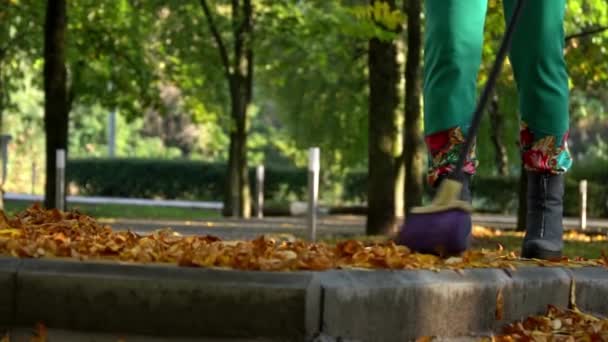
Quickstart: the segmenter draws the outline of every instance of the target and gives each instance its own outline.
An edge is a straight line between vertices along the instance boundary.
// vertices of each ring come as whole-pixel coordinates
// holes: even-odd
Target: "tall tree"
[[[369,126],[368,147],[368,211],[366,229],[367,234],[385,234],[393,232],[395,227],[395,198],[397,169],[396,165],[397,137],[398,130],[397,125],[399,101],[398,88],[400,70],[397,58],[397,47],[394,41],[373,38],[369,41],[368,54],[369,82],[369,113],[368,122]],[[395,10],[395,0],[383,2]],[[383,1],[371,0],[372,7]],[[398,26],[391,30],[396,31]]]
[[[421,25],[421,0],[409,0],[404,2],[404,9],[407,14],[407,58],[405,72],[406,87],[405,92],[405,111],[403,148],[405,167],[405,213],[413,207],[421,205],[423,192],[423,140],[421,128],[421,71],[422,34]]]
[[[67,79],[66,64],[66,43],[67,11],[66,0],[48,0],[47,5],[44,38],[44,88],[45,92],[44,119],[46,138],[46,169],[45,198],[44,203],[47,208],[56,208],[56,149],[65,149],[67,154],[68,118]]]
[[[252,98],[254,64],[253,57],[253,9],[251,0],[231,0],[232,36],[233,40],[232,59],[229,53],[226,44],[215,22],[212,10],[207,0],[200,0],[210,30],[217,46],[223,66],[225,76],[229,91],[231,109],[230,142],[228,162],[228,172],[227,195],[224,200],[225,213],[230,212],[232,216],[249,217],[251,208],[247,161],[247,117],[250,110]]]

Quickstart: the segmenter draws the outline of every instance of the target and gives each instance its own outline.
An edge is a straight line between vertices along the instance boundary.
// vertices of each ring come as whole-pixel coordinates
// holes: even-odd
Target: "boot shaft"
[[[528,258],[547,258],[560,256],[563,248],[563,207],[564,185],[564,174],[552,174],[540,173],[528,171],[527,176],[528,183],[527,188],[527,209],[526,234],[522,250],[522,256]]]

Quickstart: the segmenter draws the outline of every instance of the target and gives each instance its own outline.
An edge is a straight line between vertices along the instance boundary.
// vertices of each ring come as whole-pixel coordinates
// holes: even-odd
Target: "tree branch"
[[[608,26],[602,26],[595,28],[581,31],[581,32],[573,34],[566,36],[565,41],[567,42],[573,39],[597,34],[608,30]]]
[[[201,5],[205,14],[209,28],[218,46],[220,57],[224,66],[226,75],[229,80],[231,76],[230,67],[230,62],[226,48],[222,38],[218,30],[206,0],[200,0]]]

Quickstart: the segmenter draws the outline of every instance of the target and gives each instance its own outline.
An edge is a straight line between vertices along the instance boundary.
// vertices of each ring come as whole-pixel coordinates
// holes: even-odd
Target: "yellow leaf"
[[[0,229],[0,236],[4,236],[15,237],[21,236],[23,233],[23,231],[19,229],[9,228],[3,228],[5,229]]]

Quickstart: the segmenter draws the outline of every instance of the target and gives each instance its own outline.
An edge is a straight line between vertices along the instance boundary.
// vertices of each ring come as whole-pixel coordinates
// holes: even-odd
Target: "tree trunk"
[[[520,174],[519,191],[518,211],[517,218],[517,231],[525,231],[526,227],[527,213],[527,174],[522,162]]]
[[[367,234],[388,234],[395,231],[395,205],[396,153],[397,133],[396,120],[398,113],[398,92],[399,70],[396,45],[392,42],[388,42],[373,38],[369,43],[369,104],[368,191],[368,210],[366,230]],[[395,8],[395,0],[387,1],[391,7]],[[371,0],[372,5],[379,0]]]
[[[4,87],[2,73],[2,64],[0,59],[0,134],[4,134],[3,125],[3,117],[5,105],[5,100]],[[3,181],[0,185],[0,210],[4,210],[4,201],[5,185]],[[5,179],[6,175],[2,174],[0,179]],[[0,160],[0,164],[4,162],[3,160]],[[5,171],[2,169],[2,173]]]
[[[245,91],[246,83],[242,79],[234,82],[234,88],[231,93],[232,107],[232,119],[234,124],[230,136],[229,173],[228,192],[230,194],[229,201],[229,213],[235,217],[250,217],[251,210],[250,205],[250,200],[247,157],[247,109],[249,105]]]
[[[421,80],[420,76],[421,64],[422,37],[421,28],[421,0],[410,0],[403,3],[408,16],[407,27],[407,58],[405,74],[406,83],[405,98],[405,111],[403,147],[405,166],[405,189],[404,193],[405,199],[405,210],[406,214],[411,208],[422,204],[423,189],[423,174],[424,170],[423,159],[423,135],[421,129]]]
[[[225,189],[225,194],[223,204],[223,215],[237,217],[239,209],[238,206],[238,194],[237,190],[239,181],[237,164],[234,159],[236,155],[235,146],[236,139],[235,135],[232,131],[229,136],[228,165],[228,177],[226,178]],[[233,204],[237,202],[237,206]]]
[[[491,138],[495,151],[495,162],[498,175],[503,176],[508,176],[508,156],[506,147],[503,142],[502,135],[504,124],[504,120],[499,108],[499,99],[497,94],[495,93],[493,97],[488,110],[490,115],[491,131]]]
[[[44,122],[46,138],[46,176],[44,205],[48,208],[56,208],[56,149],[65,149],[67,154],[68,118],[65,57],[65,40],[67,17],[66,0],[48,0],[47,4],[44,39],[44,88],[45,92],[44,115]]]
[[[247,218],[251,217],[251,205],[247,157],[247,115],[252,102],[253,56],[252,42],[253,36],[253,8],[250,0],[243,0],[242,6],[240,0],[232,0],[234,47],[233,71],[228,73],[231,101],[231,115],[233,126],[231,124],[229,160],[228,170],[229,176],[227,185],[229,197],[224,200],[225,208],[224,213],[230,212],[232,216]]]

